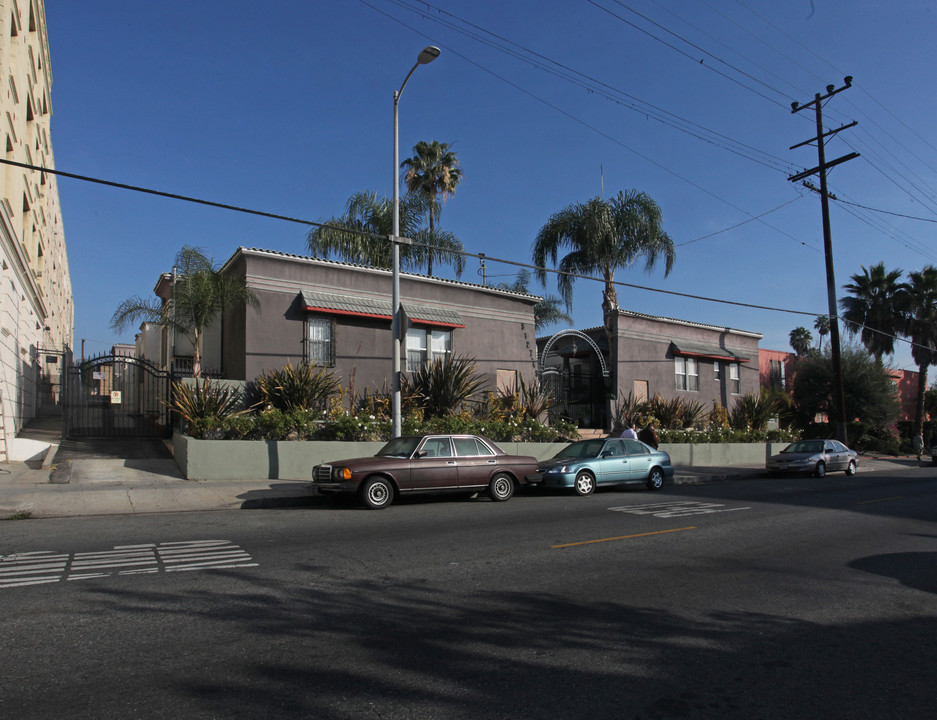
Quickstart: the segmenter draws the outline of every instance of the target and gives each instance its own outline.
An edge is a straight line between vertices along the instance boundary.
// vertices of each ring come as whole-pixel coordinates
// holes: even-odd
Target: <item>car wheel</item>
[[[848,464],[845,472],[847,476],[852,476],[856,474],[857,468],[856,462],[854,460],[850,460]]]
[[[505,473],[498,473],[492,479],[489,484],[488,493],[492,500],[499,502],[508,500],[514,495],[514,483],[512,478]]]
[[[592,494],[594,492],[596,485],[594,476],[590,473],[586,471],[582,471],[576,476],[574,488],[577,495],[584,496]]]
[[[363,503],[370,509],[382,509],[390,505],[393,500],[394,494],[394,489],[392,484],[387,479],[380,477],[373,477],[368,479],[361,485],[360,495]]]
[[[826,467],[825,462],[819,461],[816,466],[814,472],[814,476],[818,478],[823,478],[826,474]]]
[[[651,470],[646,483],[648,489],[654,491],[659,490],[663,487],[664,481],[664,472],[659,468],[656,467]]]

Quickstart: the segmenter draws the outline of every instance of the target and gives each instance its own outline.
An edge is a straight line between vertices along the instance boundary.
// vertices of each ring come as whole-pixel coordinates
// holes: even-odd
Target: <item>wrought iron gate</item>
[[[145,360],[124,356],[102,355],[68,368],[65,392],[63,431],[66,437],[169,437],[171,433],[171,414],[165,403],[169,401],[170,373],[159,369]]]

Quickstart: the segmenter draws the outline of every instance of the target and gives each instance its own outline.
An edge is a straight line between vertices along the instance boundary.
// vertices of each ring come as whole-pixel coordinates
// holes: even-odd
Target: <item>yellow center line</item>
[[[577,546],[636,538],[697,529],[696,526],[651,532],[622,536],[600,539],[590,540],[549,546],[552,549],[558,549]]]
[[[867,504],[883,502],[889,501],[893,500],[904,499],[904,496],[897,496],[893,497],[890,497],[872,500],[862,501],[857,502],[856,504]]]

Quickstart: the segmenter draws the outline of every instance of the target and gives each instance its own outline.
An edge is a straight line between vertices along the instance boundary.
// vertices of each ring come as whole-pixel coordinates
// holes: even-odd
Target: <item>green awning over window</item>
[[[305,290],[301,293],[303,306],[306,311],[340,315],[377,318],[390,320],[392,316],[392,301]],[[460,314],[455,311],[437,307],[406,302],[400,305],[411,323],[451,327],[465,327]]]
[[[681,341],[671,341],[671,348],[674,355],[682,356],[742,363],[750,362],[750,358],[740,355],[733,351],[714,344]]]

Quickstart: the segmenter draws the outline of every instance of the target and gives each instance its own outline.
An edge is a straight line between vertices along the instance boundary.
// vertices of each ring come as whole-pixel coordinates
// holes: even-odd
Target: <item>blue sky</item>
[[[762,348],[787,349],[789,332],[828,311],[819,198],[787,176],[818,164],[815,147],[788,148],[816,135],[812,110],[791,114],[790,101],[805,103],[851,74],[854,85],[823,106],[827,130],[858,120],[827,143],[828,160],[856,151],[862,156],[830,171],[832,232],[837,286],[875,262],[912,271],[937,262],[937,95],[932,73],[937,64],[937,6],[930,0],[891,4],[866,0],[703,0],[691,3],[656,0],[326,0],[212,1],[47,0],[46,10],[52,64],[53,148],[59,170],[315,222],[341,214],[348,197],[361,189],[392,195],[392,97],[424,45],[436,44],[443,54],[411,77],[400,104],[400,156],[405,159],[419,140],[447,141],[458,154],[465,177],[442,211],[441,226],[457,235],[469,252],[529,263],[532,241],[549,216],[570,204],[632,188],[648,192],[663,209],[665,228],[677,246],[677,263],[668,277],[639,267],[619,272],[615,279],[642,287],[618,289],[621,308],[763,333]],[[76,306],[75,350],[93,354],[133,339],[133,333],[114,334],[108,324],[119,302],[133,295],[151,297],[157,279],[184,244],[199,246],[221,264],[241,245],[306,255],[305,226],[60,178],[59,187]],[[578,279],[572,314],[577,328],[601,325],[601,285]],[[491,282],[512,281],[517,268],[488,261]],[[461,280],[479,282],[478,261],[469,257]],[[894,358],[899,368],[913,365],[904,345]],[[717,299],[728,303],[657,293],[653,289]],[[532,292],[557,294],[553,280]]]

